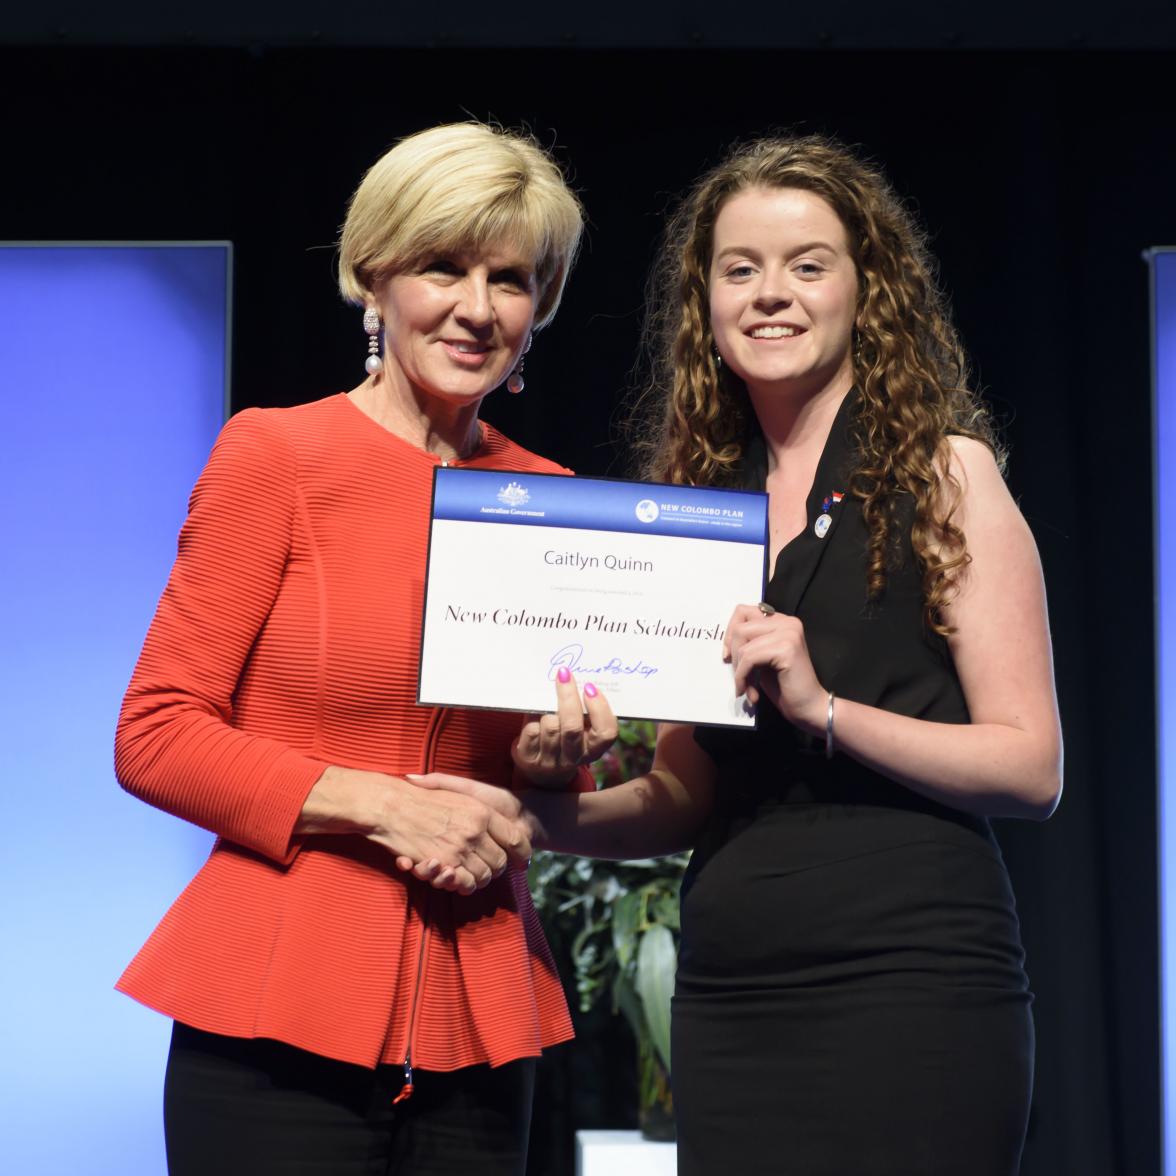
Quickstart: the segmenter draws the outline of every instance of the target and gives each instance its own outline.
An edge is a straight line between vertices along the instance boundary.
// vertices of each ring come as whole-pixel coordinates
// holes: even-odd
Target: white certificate
[[[555,707],[554,679],[562,666],[572,671],[581,687],[590,681],[605,692],[617,716],[744,727],[755,725],[741,697],[735,696],[732,669],[720,656],[724,630],[734,606],[763,598],[768,500],[763,493],[510,472],[440,468],[435,473],[418,699],[421,703],[541,712]]]

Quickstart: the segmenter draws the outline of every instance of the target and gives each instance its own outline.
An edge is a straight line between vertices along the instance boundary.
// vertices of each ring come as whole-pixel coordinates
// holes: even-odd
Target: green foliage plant
[[[689,854],[620,862],[593,860],[545,852],[535,854],[528,874],[533,898],[554,950],[570,964],[578,1008],[587,1013],[608,996],[613,1012],[624,1016],[638,1043],[640,1097],[643,1110],[659,1106],[669,1112],[670,1032],[670,1001],[673,991],[679,933],[679,889]],[[593,767],[599,788],[608,788],[647,771],[652,762],[656,725],[647,721],[621,721],[617,742]]]

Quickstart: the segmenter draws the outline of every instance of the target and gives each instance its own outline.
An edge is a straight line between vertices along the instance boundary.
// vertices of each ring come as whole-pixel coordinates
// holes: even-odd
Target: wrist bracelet
[[[831,690],[828,695],[825,740],[825,753],[826,759],[832,759],[834,751],[834,712],[835,694]]]

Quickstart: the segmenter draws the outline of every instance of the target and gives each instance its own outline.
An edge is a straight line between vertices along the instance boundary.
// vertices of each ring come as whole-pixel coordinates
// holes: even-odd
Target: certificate
[[[554,679],[562,666],[604,691],[617,716],[744,727],[755,722],[734,690],[732,669],[720,656],[724,629],[735,605],[763,598],[768,502],[763,493],[512,472],[440,468],[435,471],[418,698],[420,703],[543,712],[555,707]]]

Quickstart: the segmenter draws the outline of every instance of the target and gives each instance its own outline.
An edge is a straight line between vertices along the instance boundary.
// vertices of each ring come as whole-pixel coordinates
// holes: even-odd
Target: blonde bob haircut
[[[339,245],[339,287],[344,298],[355,305],[369,304],[379,283],[437,254],[459,254],[507,243],[533,258],[538,289],[535,328],[545,326],[554,315],[579,244],[583,225],[582,208],[552,157],[529,135],[472,122],[442,125],[406,137],[389,150],[369,169],[351,198]]]

